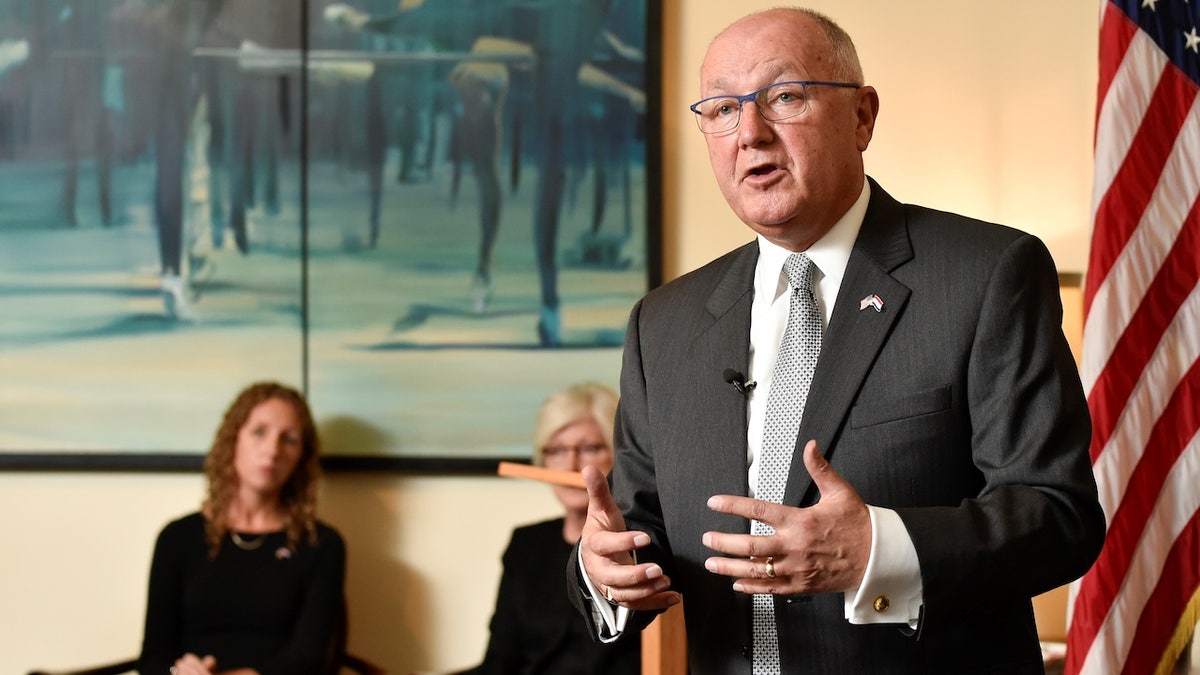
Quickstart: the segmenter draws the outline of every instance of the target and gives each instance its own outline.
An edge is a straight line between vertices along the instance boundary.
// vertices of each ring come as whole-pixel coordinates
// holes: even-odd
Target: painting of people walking
[[[544,396],[574,382],[592,380],[616,387],[627,317],[636,300],[658,281],[657,56],[659,9],[649,0],[0,0],[0,468],[196,468],[227,400],[252,380],[276,380],[304,389],[316,416],[330,467],[471,470],[531,455],[533,416]]]

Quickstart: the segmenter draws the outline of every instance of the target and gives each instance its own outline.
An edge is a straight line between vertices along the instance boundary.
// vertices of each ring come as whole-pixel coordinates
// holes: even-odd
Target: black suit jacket
[[[842,593],[775,598],[784,673],[895,673],[1042,672],[1030,597],[1081,576],[1098,554],[1105,528],[1087,453],[1091,424],[1073,358],[1061,330],[1062,311],[1054,262],[1038,238],[1013,229],[897,202],[872,181],[872,196],[826,330],[783,503],[811,506],[819,497],[803,464],[801,448],[814,438],[834,468],[852,484],[867,503],[897,510],[911,537],[920,562],[925,601],[919,632],[909,635],[894,625],[851,625],[844,619]],[[747,373],[749,327],[757,244],[751,243],[646,295],[633,310],[625,343],[617,433],[617,459],[610,481],[629,529],[649,532],[653,544],[638,559],[659,561],[684,599],[691,673],[750,673],[750,597],[731,590],[732,580],[706,572],[702,562],[714,553],[700,543],[704,531],[747,532],[747,520],[710,512],[705,501],[713,494],[747,494],[745,399],[722,378],[727,368]],[[572,600],[590,618],[573,557],[568,567]],[[859,309],[862,297],[881,297],[883,310]],[[632,621],[637,628],[653,617],[642,615]]]
[[[640,634],[632,632],[611,644],[601,644],[592,639],[586,626],[578,620],[562,592],[563,582],[561,571],[572,549],[563,539],[563,518],[517,527],[503,556],[503,570],[494,614],[490,624],[490,639],[483,662],[463,675],[637,675],[640,671]]]

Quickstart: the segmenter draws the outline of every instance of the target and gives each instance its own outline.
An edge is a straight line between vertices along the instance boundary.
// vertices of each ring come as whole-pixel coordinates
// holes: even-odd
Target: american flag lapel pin
[[[860,302],[860,312],[870,307],[874,308],[876,312],[881,312],[883,305],[882,299],[878,295],[872,294],[864,297]]]

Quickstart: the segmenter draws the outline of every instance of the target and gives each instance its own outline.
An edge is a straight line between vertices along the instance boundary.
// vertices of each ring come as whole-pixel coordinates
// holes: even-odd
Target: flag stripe
[[[1118,618],[1129,625],[1118,626],[1119,630],[1110,630],[1097,633],[1079,672],[1103,675],[1122,671],[1134,639],[1134,628],[1141,616],[1147,600],[1164,574],[1165,554],[1200,507],[1200,490],[1195,489],[1195,477],[1200,474],[1200,439],[1194,438],[1171,472],[1151,516],[1151,525],[1146,528],[1123,581],[1120,591],[1106,613],[1110,624]],[[1135,664],[1139,673],[1152,672],[1158,661],[1157,655],[1151,665]],[[1078,652],[1079,646],[1069,641],[1067,658],[1069,663]],[[1072,632],[1080,616],[1078,608],[1071,627]],[[1079,598],[1087,597],[1081,588]]]
[[[1105,308],[1105,312],[1086,312],[1081,370],[1084,387],[1090,397],[1097,378],[1110,359],[1111,352],[1141,300],[1173,237],[1168,234],[1176,231],[1175,224],[1182,220],[1182,214],[1175,215],[1181,206],[1186,210],[1200,195],[1200,115],[1200,105],[1193,94],[1192,106],[1146,211],[1140,218],[1141,225],[1128,242],[1128,252],[1121,255],[1100,282],[1088,282],[1095,290],[1094,302]],[[1093,272],[1089,269],[1088,280],[1093,278]]]
[[[1158,81],[1168,62],[1147,37],[1139,31],[1121,54],[1120,65],[1110,85],[1110,90],[1098,107],[1095,170],[1092,210],[1093,215],[1098,209],[1100,201],[1108,191],[1130,148],[1143,116],[1157,87]]]
[[[1200,324],[1200,289],[1189,295],[1172,325],[1165,334],[1163,342],[1146,368],[1135,392],[1130,398],[1132,403],[1122,413],[1123,418],[1107,449],[1096,462],[1093,467],[1100,493],[1100,502],[1107,514],[1113,515],[1124,495],[1126,482],[1147,446],[1156,420],[1161,417],[1171,395],[1182,377],[1181,364],[1191,364],[1200,358],[1200,332],[1193,329]]]
[[[1130,149],[1109,190],[1105,193],[1095,217],[1084,311],[1089,312],[1096,285],[1108,274],[1115,260],[1124,249],[1147,207],[1173,148],[1175,139],[1188,115],[1195,95],[1195,85],[1174,68],[1167,68],[1160,79]]]
[[[1168,558],[1166,568],[1178,570],[1177,574],[1163,575],[1142,612],[1135,635],[1123,673],[1133,675],[1153,671],[1145,667],[1149,664],[1161,664],[1163,653],[1169,653],[1168,661],[1173,663],[1179,654],[1169,652],[1170,643],[1175,631],[1178,617],[1184,612],[1194,592],[1200,585],[1200,567],[1187,564],[1188,558],[1194,558],[1193,552],[1200,549],[1200,512],[1197,512],[1177,538]]]
[[[1184,243],[1168,240],[1173,227],[1157,223],[1171,223],[1173,203],[1185,202],[1179,195],[1187,194],[1195,215],[1195,203],[1200,197],[1200,176],[1195,168],[1200,158],[1195,156],[1200,145],[1200,104],[1196,105],[1169,165],[1172,167],[1160,185],[1160,195],[1153,199],[1145,220],[1149,224],[1139,229],[1130,245],[1130,253],[1124,256],[1101,287],[1096,300],[1106,311],[1092,313],[1085,324],[1081,373],[1093,418],[1094,438],[1108,447],[1141,448],[1144,437],[1134,441],[1130,436],[1147,432],[1161,409],[1161,405],[1128,407],[1128,399],[1145,400],[1156,396],[1156,389],[1146,386],[1171,384],[1179,376],[1146,378],[1141,371],[1156,372],[1180,367],[1167,362],[1154,369],[1146,363],[1133,376],[1138,388],[1119,397],[1110,393],[1110,380],[1131,366],[1140,367],[1117,358],[1108,358],[1154,281],[1154,271],[1171,255],[1167,245],[1173,246],[1177,263],[1194,268],[1199,254],[1185,242],[1196,233],[1180,232]],[[1101,452],[1098,458],[1093,444],[1093,457],[1103,505],[1110,514],[1124,492],[1124,477],[1130,473],[1125,467],[1138,459],[1131,450],[1123,453]],[[1095,374],[1101,361],[1108,364],[1097,380]],[[1143,343],[1158,344],[1158,338],[1146,339],[1143,331]],[[1191,360],[1175,362],[1185,367]]]
[[[1135,23],[1124,13],[1117,11],[1103,11],[1101,23],[1100,41],[1103,46],[1100,53],[1098,95],[1097,101],[1105,100],[1109,89],[1132,41],[1139,31]],[[1097,107],[1097,117],[1101,107]]]
[[[1200,278],[1196,255],[1200,248],[1200,202],[1195,202],[1183,227],[1141,302],[1117,342],[1104,372],[1089,394],[1088,403],[1094,420],[1090,454],[1094,463],[1108,442],[1146,363],[1148,362],[1179,307]]]
[[[1125,574],[1138,548],[1138,544],[1168,475],[1200,423],[1200,362],[1192,367],[1162,412],[1145,446],[1150,449],[1149,456],[1138,463],[1129,482],[1129,496],[1120,502],[1111,520],[1104,548],[1093,568],[1096,573],[1088,576],[1081,582],[1079,595],[1087,595],[1103,606],[1110,605],[1116,597]],[[1076,619],[1079,630],[1094,634],[1102,617],[1085,615]],[[1177,419],[1181,424],[1172,424]],[[1183,434],[1185,426],[1189,431]]]

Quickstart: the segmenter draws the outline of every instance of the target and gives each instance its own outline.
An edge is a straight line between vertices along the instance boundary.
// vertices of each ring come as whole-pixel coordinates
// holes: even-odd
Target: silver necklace
[[[235,531],[230,531],[231,538],[235,545],[241,549],[247,551],[251,551],[259,548],[265,539],[266,535],[262,533],[256,537],[247,539],[242,537]]]

